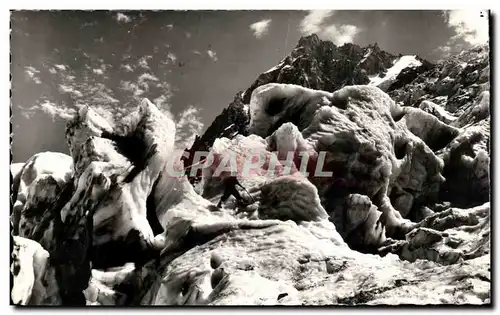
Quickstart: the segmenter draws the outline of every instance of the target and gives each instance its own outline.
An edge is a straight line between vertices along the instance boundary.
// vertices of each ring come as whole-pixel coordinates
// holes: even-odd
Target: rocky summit
[[[352,44],[337,45],[313,35],[301,38],[292,53],[256,79],[247,90],[238,92],[231,103],[181,157],[174,157],[175,123],[146,98],[119,126],[108,121],[90,107],[82,107],[65,129],[70,155],[54,152],[40,152],[24,163],[11,164],[11,301],[18,305],[108,305],[125,306],[158,305],[380,305],[491,304],[490,203],[490,75],[489,46],[479,46],[433,64],[415,55],[392,55],[375,44],[364,47]],[[231,167],[220,170],[225,161]],[[199,152],[207,153],[201,160]]]

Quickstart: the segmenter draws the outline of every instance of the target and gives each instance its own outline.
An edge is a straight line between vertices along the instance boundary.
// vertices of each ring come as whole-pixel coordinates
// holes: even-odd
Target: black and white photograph
[[[490,86],[492,74],[492,11],[478,9],[336,10],[332,1],[332,9],[237,10],[178,9],[148,10],[10,10],[10,204],[9,295],[11,308],[51,306],[94,307],[202,306],[388,307],[461,306],[492,307],[491,198],[491,135]]]

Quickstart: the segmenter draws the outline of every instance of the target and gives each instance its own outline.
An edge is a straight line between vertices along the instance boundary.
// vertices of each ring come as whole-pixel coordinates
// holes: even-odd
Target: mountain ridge
[[[365,47],[350,43],[345,44],[341,46],[337,46],[330,41],[323,41],[316,34],[300,37],[296,46],[289,55],[284,58],[275,66],[259,75],[253,83],[246,90],[238,92],[232,102],[214,120],[201,136],[197,136],[191,146],[184,151],[191,157],[185,160],[185,166],[191,166],[195,151],[205,151],[211,147],[216,138],[224,135],[228,136],[237,134],[249,135],[243,124],[249,122],[249,113],[245,105],[249,104],[252,91],[259,86],[269,83],[280,83],[295,84],[314,89],[332,92],[346,85],[363,84],[368,84],[372,76],[384,74],[403,54],[395,55],[381,50],[376,42]],[[433,67],[433,64],[417,56],[422,65],[410,71],[390,85],[390,89],[417,76],[421,73]],[[189,177],[192,182],[200,181],[201,174],[195,177]],[[190,171],[188,167],[186,174]]]

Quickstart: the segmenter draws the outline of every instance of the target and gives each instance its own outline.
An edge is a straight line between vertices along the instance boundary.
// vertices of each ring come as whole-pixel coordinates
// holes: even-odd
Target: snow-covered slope
[[[380,74],[376,76],[370,77],[369,85],[372,85],[378,87],[383,90],[387,90],[392,83],[393,83],[402,70],[409,67],[414,68],[422,65],[422,62],[418,60],[416,55],[407,55],[400,57],[394,61],[394,65],[390,68],[389,68],[385,74]]]

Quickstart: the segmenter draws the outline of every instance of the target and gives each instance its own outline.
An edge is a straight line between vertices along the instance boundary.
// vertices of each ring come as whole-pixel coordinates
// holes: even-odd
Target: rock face
[[[394,89],[389,89],[388,94],[397,102],[401,102],[405,105],[416,107],[424,100],[432,101],[457,118],[463,114],[470,111],[477,104],[482,92],[490,90],[489,75],[490,71],[489,62],[489,45],[483,45],[461,53],[448,59],[439,62],[434,66],[421,73],[403,86],[397,88],[393,85]],[[454,124],[458,127],[462,127],[464,125]]]
[[[66,138],[72,156],[51,152],[38,153],[25,163],[11,165],[12,190],[11,241],[13,245],[11,266],[13,303],[23,305],[232,305],[491,304],[489,169],[489,93],[486,89],[462,104],[459,96],[475,84],[488,84],[480,48],[433,66],[417,56],[395,56],[381,51],[377,44],[363,48],[348,43],[340,48],[313,35],[301,39],[296,49],[277,66],[260,76],[250,88],[238,96],[186,153],[207,150],[206,162],[193,165],[193,157],[182,158],[173,156],[175,124],[146,99],[119,125],[113,125],[86,106],[67,125]],[[243,200],[230,196],[221,208],[215,206],[227,190],[226,179],[235,177],[243,187],[234,187]],[[418,96],[420,84],[436,84],[431,92]],[[437,92],[451,87],[455,92],[447,101]],[[466,57],[470,62],[465,66],[455,64]]]
[[[248,106],[244,105],[242,101],[241,92],[236,95],[236,96],[232,103],[218,116],[216,118],[202,136],[196,136],[196,137],[191,147],[185,149],[186,157],[183,161],[186,168],[186,173],[191,183],[195,183],[201,181],[201,172],[191,174],[191,165],[195,164],[199,161],[193,161],[196,151],[208,151],[212,146],[216,139],[222,137],[229,137],[231,138],[237,135],[248,135],[247,127],[249,119]]]
[[[270,83],[281,83],[294,84],[317,90],[332,92],[346,85],[367,84],[372,80],[378,77],[384,77],[386,72],[401,58],[381,50],[377,44],[371,45],[363,48],[355,44],[347,43],[339,47],[328,41],[321,40],[314,34],[300,39],[298,44],[289,56],[284,59],[275,67],[262,74],[258,78],[244,93],[243,102],[248,105],[253,91],[260,86]]]

